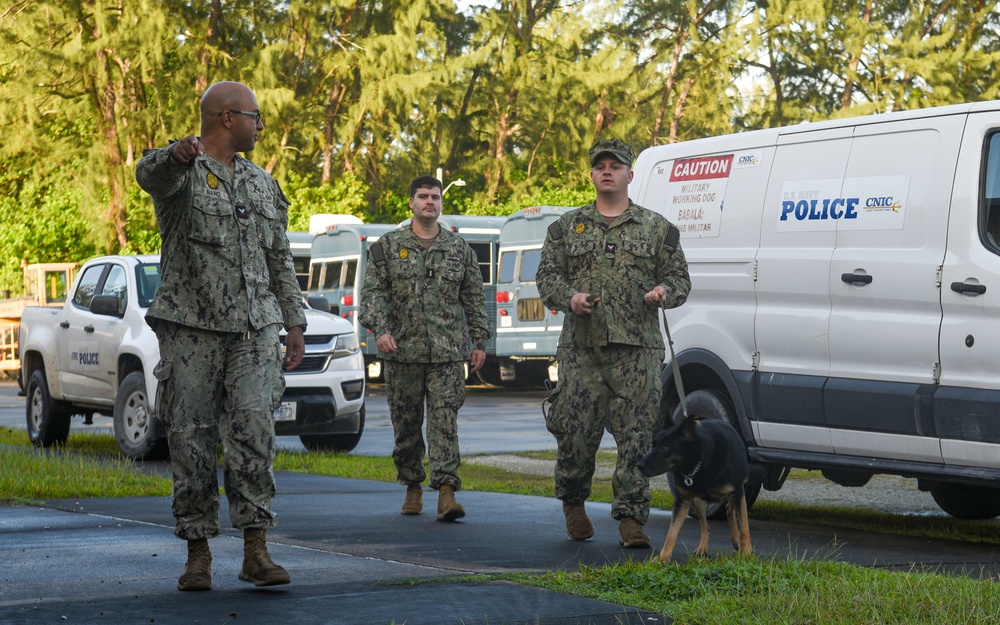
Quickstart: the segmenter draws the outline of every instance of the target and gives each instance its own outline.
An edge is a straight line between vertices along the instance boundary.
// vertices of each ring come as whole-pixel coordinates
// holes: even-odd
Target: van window
[[[516,256],[516,251],[506,251],[501,254],[500,259],[498,282],[502,284],[513,282],[515,268]]]
[[[310,267],[308,290],[311,291],[316,291],[319,289],[321,269],[322,269],[322,264],[318,263],[313,263]]]
[[[322,289],[329,289],[338,288],[340,285],[340,276],[342,265],[341,261],[327,263],[326,266]]]
[[[521,263],[519,278],[521,282],[535,282],[538,267],[540,262],[541,249],[538,250],[527,250],[523,252]]]
[[[1000,254],[1000,132],[991,135],[987,140],[987,154],[983,179],[983,195],[981,203],[980,226],[982,233],[981,237],[987,247],[996,253]]]
[[[347,261],[345,277],[344,278],[344,288],[353,288],[356,284],[358,264],[358,260],[354,259]]]

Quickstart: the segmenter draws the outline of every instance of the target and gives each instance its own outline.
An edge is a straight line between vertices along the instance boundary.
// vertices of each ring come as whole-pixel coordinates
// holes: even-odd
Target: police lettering
[[[99,353],[94,352],[90,353],[83,353],[83,352],[79,354],[79,363],[82,365],[99,365]]]
[[[790,214],[798,221],[812,220],[843,219],[858,219],[857,207],[860,203],[860,198],[826,198],[821,201],[817,199],[793,201],[789,200],[782,201],[780,221],[787,221]]]

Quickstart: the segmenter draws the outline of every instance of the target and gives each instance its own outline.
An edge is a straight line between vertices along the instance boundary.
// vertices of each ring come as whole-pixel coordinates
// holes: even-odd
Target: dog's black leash
[[[689,417],[687,408],[686,399],[681,374],[674,349],[671,335],[665,312],[665,300],[661,300],[660,307],[659,307],[663,324],[667,337],[667,343],[670,351],[673,374],[679,396],[683,414],[685,419]]]

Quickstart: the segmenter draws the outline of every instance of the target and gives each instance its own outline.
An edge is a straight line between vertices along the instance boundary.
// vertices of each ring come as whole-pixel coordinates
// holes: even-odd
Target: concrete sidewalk
[[[274,509],[281,515],[278,527],[268,533],[273,559],[291,572],[292,585],[261,589],[237,580],[243,551],[240,532],[230,529],[210,543],[213,551],[213,591],[183,594],[175,589],[186,555],[184,543],[174,537],[168,498],[57,500],[44,507],[0,507],[0,624],[73,623],[238,624],[389,624],[536,625],[666,623],[669,619],[632,608],[503,582],[460,582],[455,579],[480,573],[535,572],[650,558],[665,536],[670,514],[655,510],[646,529],[654,544],[653,550],[625,550],[618,546],[617,522],[610,518],[610,504],[587,504],[596,532],[594,539],[580,543],[566,539],[560,502],[547,498],[464,491],[458,494],[469,515],[457,523],[436,523],[433,510],[437,495],[425,492],[425,514],[410,518],[398,514],[405,489],[393,484],[280,472]],[[759,556],[824,557],[863,565],[907,570],[916,565],[938,570],[996,577],[1000,572],[1000,552],[994,548],[955,542],[905,538],[751,521],[751,533]],[[685,523],[675,557],[682,560],[697,543],[697,521]],[[725,522],[713,524],[712,550],[731,551]],[[230,525],[223,501],[223,527]]]

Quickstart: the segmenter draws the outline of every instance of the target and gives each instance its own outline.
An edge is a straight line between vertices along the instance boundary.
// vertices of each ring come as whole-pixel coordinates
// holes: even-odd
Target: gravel
[[[777,491],[761,491],[758,501],[786,501],[809,506],[835,506],[874,510],[888,513],[927,516],[948,516],[938,507],[929,493],[917,490],[917,480],[890,475],[876,475],[864,487],[843,487],[823,478],[819,471],[798,471]],[[488,455],[466,456],[462,462],[498,467],[510,471],[541,475],[553,475],[554,461],[529,458],[511,454]],[[610,478],[614,465],[599,462],[595,475]],[[667,490],[666,477],[660,476],[651,480],[651,488]]]

